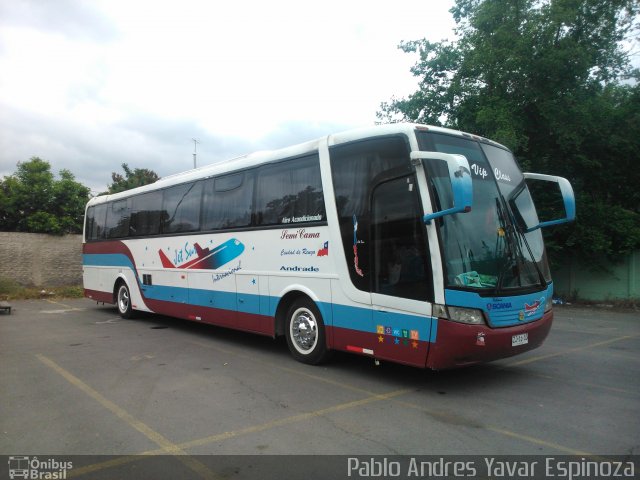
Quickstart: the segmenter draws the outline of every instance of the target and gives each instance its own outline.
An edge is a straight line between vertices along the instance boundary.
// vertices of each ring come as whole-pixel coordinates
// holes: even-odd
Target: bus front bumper
[[[438,319],[437,341],[430,345],[426,367],[436,370],[441,370],[462,367],[491,361],[516,355],[539,347],[547,337],[553,321],[553,310],[543,315],[541,319],[530,323],[502,328],[490,328],[485,325],[471,325],[459,323],[444,319]]]

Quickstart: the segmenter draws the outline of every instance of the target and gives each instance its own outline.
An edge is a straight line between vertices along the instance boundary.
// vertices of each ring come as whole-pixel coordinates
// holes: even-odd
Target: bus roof
[[[329,146],[336,145],[370,137],[403,133],[409,135],[417,129],[445,133],[491,143],[506,148],[501,145],[482,137],[447,128],[411,123],[394,123],[366,127],[349,130],[299,144],[275,150],[259,151],[174,174],[166,176],[153,183],[114,194],[97,196],[89,200],[88,206],[128,197],[134,195],[200,179],[207,178],[222,174],[253,167],[279,160],[298,156],[317,151],[321,140],[326,138]]]

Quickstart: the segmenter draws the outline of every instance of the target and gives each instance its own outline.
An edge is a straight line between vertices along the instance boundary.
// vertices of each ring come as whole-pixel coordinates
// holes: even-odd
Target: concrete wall
[[[640,251],[635,251],[618,264],[609,266],[611,272],[592,272],[588,266],[574,261],[568,263],[552,272],[556,295],[565,298],[572,298],[577,294],[577,299],[590,300],[619,300],[640,299]]]
[[[0,277],[13,280],[24,286],[47,286],[80,285],[82,281],[82,235],[52,236],[54,235],[13,232],[0,232]]]

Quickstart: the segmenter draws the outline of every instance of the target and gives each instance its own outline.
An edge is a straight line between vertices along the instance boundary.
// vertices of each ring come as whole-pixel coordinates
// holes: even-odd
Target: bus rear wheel
[[[286,326],[286,338],[289,349],[293,357],[300,362],[313,365],[319,364],[328,358],[329,352],[326,345],[326,338],[325,329],[321,314],[315,304],[310,299],[298,299],[292,304],[287,313]]]
[[[116,299],[116,304],[121,317],[125,319],[129,319],[132,318],[133,312],[131,301],[130,291],[126,283],[122,282],[117,286]]]

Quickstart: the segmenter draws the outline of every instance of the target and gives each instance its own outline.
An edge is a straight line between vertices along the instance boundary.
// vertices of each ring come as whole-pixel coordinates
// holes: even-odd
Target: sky
[[[50,162],[54,173],[67,168],[95,194],[105,190],[114,171],[122,173],[122,162],[133,168],[149,168],[164,176],[193,168],[194,137],[197,141],[197,166],[201,166],[259,150],[281,148],[351,128],[374,125],[380,103],[415,91],[418,83],[409,70],[418,58],[397,49],[400,41],[424,38],[434,41],[454,38],[454,22],[449,11],[454,1],[397,0],[393,2],[350,0],[327,0],[318,3],[280,0],[231,2],[184,0],[170,2],[161,0],[0,0],[0,177],[14,173],[17,163],[37,156]]]

